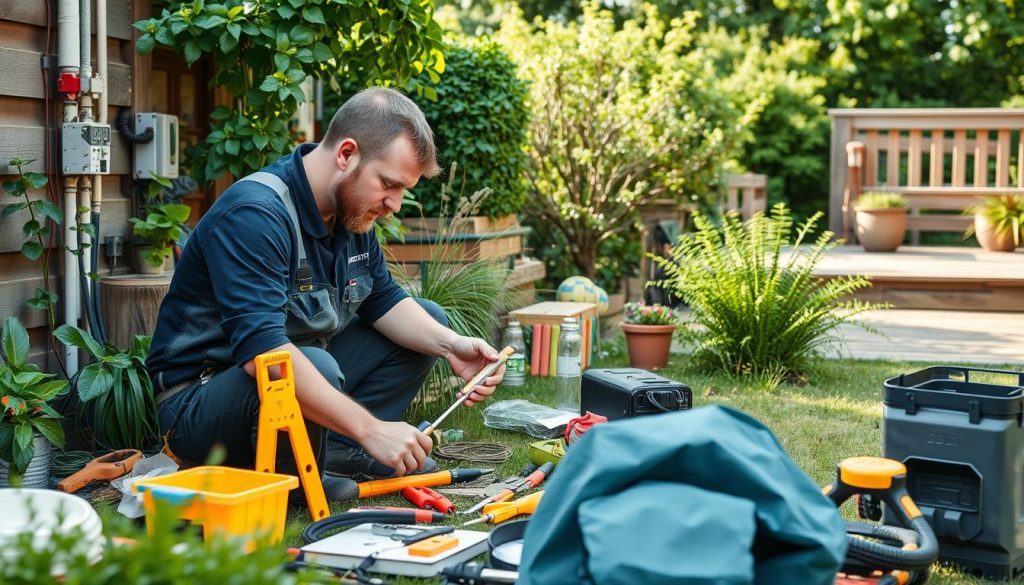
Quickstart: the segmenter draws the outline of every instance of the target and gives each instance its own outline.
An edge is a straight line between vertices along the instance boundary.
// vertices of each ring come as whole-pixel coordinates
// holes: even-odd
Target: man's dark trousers
[[[159,405],[159,416],[162,434],[173,428],[170,444],[171,451],[188,464],[203,464],[215,445],[222,445],[226,451],[224,465],[249,469],[254,465],[258,415],[260,403],[255,380],[239,366],[214,374],[205,384],[195,383]],[[326,350],[303,346],[302,351],[329,383],[364,406],[380,420],[400,422],[437,358],[399,347],[356,316],[347,327],[329,343]],[[319,468],[323,469],[325,448],[339,448],[354,445],[353,441],[307,421],[306,425]],[[277,472],[295,474],[295,465],[286,433],[280,433],[277,455]],[[416,299],[425,310],[439,322],[447,326],[447,319],[442,309],[433,301]]]

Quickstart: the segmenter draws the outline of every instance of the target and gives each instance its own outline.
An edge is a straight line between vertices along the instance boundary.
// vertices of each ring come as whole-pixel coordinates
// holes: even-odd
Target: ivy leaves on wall
[[[185,156],[194,178],[205,185],[228,173],[239,177],[255,171],[290,151],[294,144],[287,122],[307,97],[301,86],[306,77],[327,79],[336,74],[368,80],[374,84],[396,86],[413,95],[437,98],[431,84],[437,82],[445,67],[440,26],[434,21],[432,0],[288,0],[272,3],[244,2],[240,0],[212,3],[196,0],[192,2],[173,2],[159,16],[133,24],[141,33],[136,46],[143,55],[160,46],[181,52],[190,67],[205,54],[211,57],[216,69],[210,85],[224,87],[232,95],[232,107],[218,107],[211,115],[212,132]]]

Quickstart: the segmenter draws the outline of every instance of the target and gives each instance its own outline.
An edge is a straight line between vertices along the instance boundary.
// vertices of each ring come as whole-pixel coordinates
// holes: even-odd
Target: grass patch
[[[725,375],[707,375],[690,366],[687,356],[675,355],[663,375],[684,382],[693,389],[695,407],[722,403],[757,417],[774,432],[791,457],[817,484],[829,483],[834,477],[836,464],[844,457],[881,454],[882,434],[882,405],[880,397],[883,379],[931,365],[904,361],[860,360],[821,360],[814,362],[809,383],[803,386],[783,385],[775,390],[759,389],[746,380]],[[501,442],[513,448],[513,457],[497,470],[501,477],[515,474],[528,461],[527,446],[533,439],[527,435],[491,429],[484,426],[480,406],[472,409],[462,409],[450,418],[446,428],[463,428],[468,440]],[[539,403],[552,404],[554,399],[553,383],[546,379],[528,378],[527,385],[517,388],[499,388],[495,399],[525,398]],[[928,582],[934,585],[980,585],[987,582],[947,567],[937,567]],[[299,534],[308,521],[308,511],[291,509],[285,538],[289,546],[299,546]],[[598,361],[595,367],[624,367],[627,361],[620,345],[612,342],[610,356]],[[374,505],[408,505],[399,497],[372,499]],[[392,578],[394,583],[411,585],[433,583],[437,580]],[[453,497],[452,501],[461,508],[470,506],[473,500]],[[354,504],[332,505],[332,513],[342,512]],[[848,504],[843,511],[845,517],[853,518]],[[445,406],[435,405],[438,412]]]

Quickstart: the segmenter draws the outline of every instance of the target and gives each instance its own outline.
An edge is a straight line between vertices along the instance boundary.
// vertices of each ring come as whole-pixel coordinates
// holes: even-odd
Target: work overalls
[[[372,290],[372,278],[368,272],[358,272],[347,279],[340,300],[335,287],[329,283],[315,282],[307,262],[295,203],[284,181],[272,173],[258,172],[242,179],[261,183],[271,188],[285,204],[297,236],[298,268],[289,278],[289,292],[286,304],[286,334],[302,351],[329,383],[340,391],[345,391],[347,379],[351,396],[382,420],[400,420],[434,362],[433,358],[397,346],[356,316],[356,311]],[[190,463],[203,463],[210,448],[217,443],[223,444],[227,452],[226,466],[249,467],[253,462],[259,403],[254,380],[238,366],[225,369],[206,368],[199,379],[159,394],[161,431],[168,435],[168,446],[175,455]],[[326,447],[326,429],[306,421],[310,442],[319,465],[323,460]],[[286,433],[282,434],[278,449],[278,471],[290,473],[295,468]],[[435,303],[420,301],[426,310],[442,323],[447,323],[443,313]],[[330,443],[338,447],[355,445],[350,439],[330,432]],[[345,363],[345,375],[339,365],[343,355]],[[347,327],[346,336],[337,335]]]

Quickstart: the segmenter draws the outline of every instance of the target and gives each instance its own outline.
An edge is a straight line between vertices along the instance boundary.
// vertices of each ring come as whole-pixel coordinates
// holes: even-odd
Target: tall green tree
[[[187,157],[195,179],[205,185],[228,172],[237,177],[253,172],[286,153],[294,146],[286,125],[301,103],[308,99],[300,85],[308,77],[327,79],[336,73],[354,76],[378,85],[390,85],[418,95],[437,97],[429,83],[436,83],[444,69],[442,30],[433,18],[433,0],[281,0],[262,2],[231,0],[216,4],[197,0],[190,2],[172,2],[158,17],[134,23],[143,34],[136,43],[140,53],[148,53],[158,45],[182,52],[189,67],[207,53],[217,67],[210,86],[223,86],[232,94],[232,107],[219,107],[211,114],[212,132]]]
[[[495,38],[520,66],[520,76],[531,81],[530,100],[532,114],[527,151],[530,161],[527,177],[536,196],[528,200],[526,212],[558,232],[568,244],[567,252],[580,273],[594,277],[600,245],[636,223],[638,207],[660,198],[704,200],[711,194],[722,164],[735,143],[737,115],[730,102],[705,81],[703,65],[682,59],[692,40],[693,20],[680,20],[666,27],[653,8],[642,18],[627,22],[617,30],[612,14],[593,2],[587,4],[580,23],[565,24],[551,20],[528,23],[519,11],[507,16]]]

